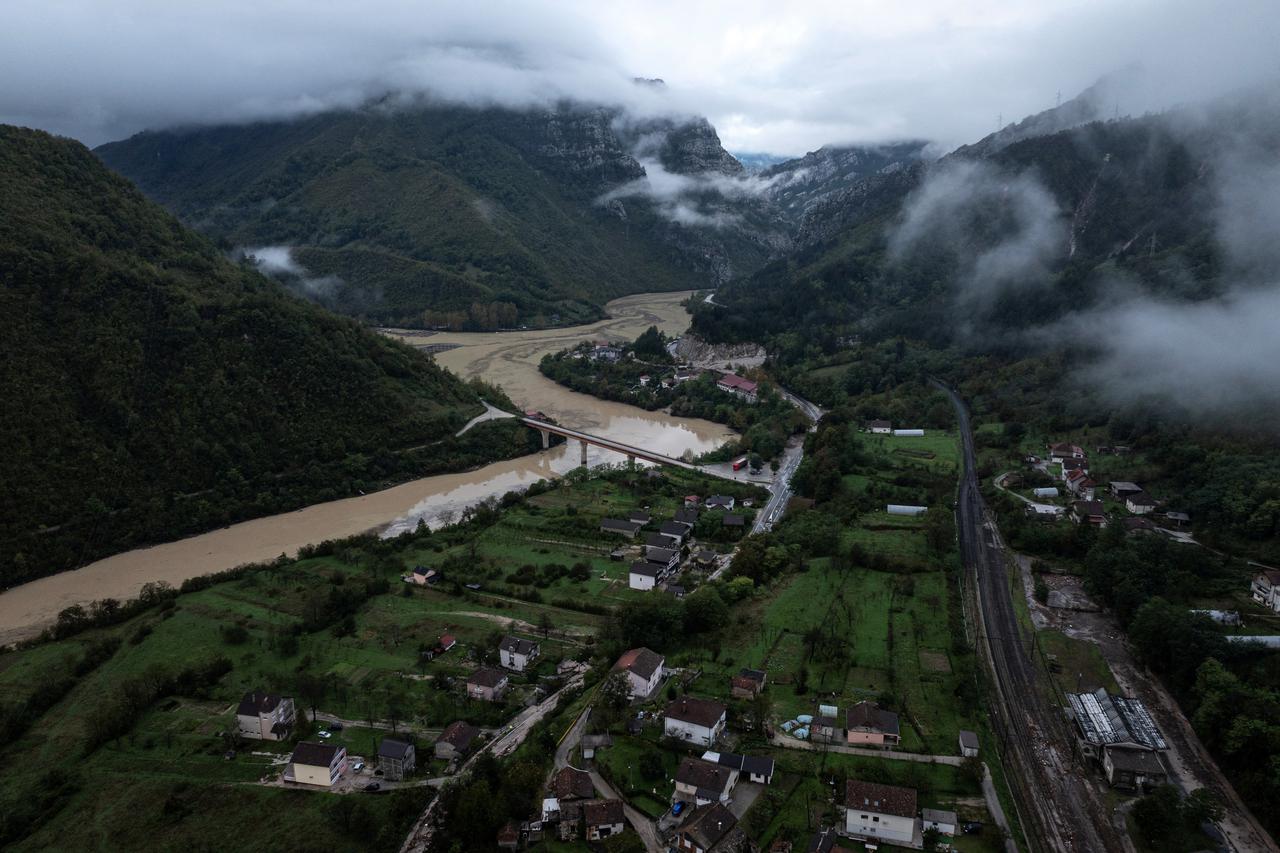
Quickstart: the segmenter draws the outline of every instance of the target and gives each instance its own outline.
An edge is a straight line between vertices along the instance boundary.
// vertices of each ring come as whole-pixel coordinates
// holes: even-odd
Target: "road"
[[[454,436],[457,437],[462,435],[479,423],[491,420],[513,418],[515,416],[500,409],[481,399],[481,402],[485,408],[484,412],[468,421]]]
[[[790,484],[791,479],[803,458],[804,436],[798,442],[789,443],[783,454],[778,473],[771,486],[771,497],[756,515],[752,533],[760,533],[770,530],[783,513],[792,495]],[[784,397],[806,415],[811,422],[810,431],[814,428],[823,415],[823,410],[815,404],[803,399],[779,386],[778,390]]]
[[[976,589],[979,649],[991,670],[994,690],[991,719],[1003,747],[1003,757],[1023,825],[1033,849],[1064,851],[1128,851],[1133,849],[1125,833],[1113,825],[1114,816],[1099,791],[1072,757],[1071,738],[1062,712],[1046,700],[1032,660],[1022,638],[1010,590],[1003,545],[994,522],[989,519],[976,477],[976,456],[967,408],[954,390],[935,382],[951,398],[960,428],[964,466],[956,504],[957,528],[966,574]]]
[[[661,840],[654,822],[630,805],[626,800],[615,791],[598,771],[591,769],[589,774],[599,796],[606,799],[617,799],[622,801],[625,818],[632,826],[643,843],[647,853],[662,853],[668,849]]]
[[[506,756],[516,749],[528,735],[531,729],[555,708],[562,695],[581,686],[584,675],[580,672],[570,678],[561,689],[547,696],[543,701],[520,712],[502,735],[495,738],[466,760],[452,780],[457,781],[464,777],[478,758],[487,752],[491,752],[498,757]],[[401,849],[401,853],[424,853],[429,849],[434,829],[432,817],[441,797],[436,796],[426,807],[412,827]]]

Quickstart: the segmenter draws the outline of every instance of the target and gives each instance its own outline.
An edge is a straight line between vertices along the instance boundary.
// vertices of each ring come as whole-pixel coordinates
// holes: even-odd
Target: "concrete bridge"
[[[598,436],[593,435],[527,416],[519,416],[520,421],[531,428],[538,430],[541,435],[543,448],[548,448],[551,434],[558,435],[581,443],[581,465],[587,465],[587,447],[593,445],[626,456],[629,463],[633,463],[638,459],[656,464],[677,467],[689,470],[703,471],[701,467],[678,459]]]

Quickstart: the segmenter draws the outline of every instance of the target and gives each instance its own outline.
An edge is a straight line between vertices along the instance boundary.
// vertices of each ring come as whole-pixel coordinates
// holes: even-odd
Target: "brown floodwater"
[[[470,504],[569,471],[580,463],[580,445],[574,441],[542,453],[496,463],[471,471],[423,478],[370,494],[313,505],[288,513],[248,521],[178,541],[125,552],[77,569],[27,583],[0,594],[0,644],[35,634],[65,607],[107,597],[126,599],[136,596],[145,582],[164,581],[176,585],[189,578],[297,551],[303,545],[373,530],[392,535],[424,520],[433,525],[451,520]],[[725,426],[702,420],[677,418],[572,392],[541,376],[536,366],[543,355],[591,339],[630,340],[652,325],[673,336],[688,328],[688,316],[681,304],[687,292],[628,296],[608,303],[609,320],[566,329],[486,333],[396,334],[410,343],[457,344],[456,348],[437,354],[438,362],[464,377],[478,376],[498,384],[522,407],[541,410],[566,426],[672,456],[711,450],[732,435]],[[622,462],[623,457],[594,447],[588,450],[589,465]]]

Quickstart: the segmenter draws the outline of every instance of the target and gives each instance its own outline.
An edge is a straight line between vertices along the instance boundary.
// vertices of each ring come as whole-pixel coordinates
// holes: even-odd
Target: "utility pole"
[[[1002,113],[998,113],[996,130],[997,132],[1002,129],[1003,125]]]
[[[1056,95],[1056,99],[1055,108],[1060,107],[1061,105],[1061,90],[1059,89]]]

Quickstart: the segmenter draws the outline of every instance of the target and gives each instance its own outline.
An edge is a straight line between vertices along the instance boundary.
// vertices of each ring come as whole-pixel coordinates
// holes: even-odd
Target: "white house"
[[[773,759],[760,756],[747,756],[708,750],[702,756],[702,760],[727,767],[734,770],[751,782],[767,785],[771,783],[775,767]]]
[[[920,830],[917,818],[917,792],[913,789],[849,779],[846,784],[844,805],[844,834],[869,841],[884,840],[919,847],[918,839]]]
[[[711,746],[723,731],[726,724],[726,705],[709,700],[686,696],[669,702],[665,710],[664,734],[698,745]]]
[[[646,561],[657,565],[663,576],[672,571],[680,564],[680,551],[674,548],[666,548],[654,546],[645,546],[645,555]]]
[[[237,723],[239,736],[246,738],[277,741],[287,739],[292,732],[296,718],[294,699],[258,691],[254,691],[244,695],[237,709]]]
[[[891,422],[887,420],[877,419],[866,422],[865,429],[874,434],[889,434],[892,430]]]
[[[652,695],[661,681],[665,659],[660,655],[642,646],[623,653],[613,667],[613,671],[621,671],[625,673],[629,684],[629,695],[633,698],[645,698]]]
[[[499,647],[500,661],[503,667],[522,673],[540,653],[539,645],[535,642],[506,635],[502,640]]]
[[[1254,601],[1280,614],[1280,570],[1267,569],[1254,576],[1251,586],[1251,596]]]
[[[331,787],[346,770],[346,750],[344,746],[309,742],[302,742],[296,746],[284,775],[285,780],[299,783],[325,787]]]
[[[716,495],[712,495],[706,499],[705,505],[708,510],[719,509],[730,511],[734,508],[736,501],[732,496]]]
[[[894,436],[905,437],[918,437],[926,435],[923,429],[908,428],[910,429],[895,429],[891,431]]]
[[[1131,513],[1137,515],[1145,515],[1155,509],[1157,505],[1157,501],[1148,494],[1144,492],[1140,492],[1125,497],[1125,505],[1127,510]]]
[[[738,781],[740,770],[718,763],[686,757],[678,767],[675,777],[675,788],[673,794],[673,801],[683,801],[700,807],[714,802],[728,803],[732,792]]]
[[[757,400],[758,386],[756,382],[743,378],[731,373],[726,373],[717,380],[717,387],[721,390],[731,393],[749,403],[755,403]]]
[[[652,590],[658,582],[660,576],[665,575],[662,567],[656,564],[645,561],[634,561],[629,571],[629,588],[645,591]]]
[[[1049,446],[1050,452],[1049,458],[1052,463],[1060,463],[1065,459],[1078,459],[1082,460],[1086,458],[1086,453],[1081,447],[1067,443],[1056,443]]]
[[[976,733],[968,730],[961,730],[959,733],[959,744],[962,757],[976,757],[979,753],[979,739]]]

